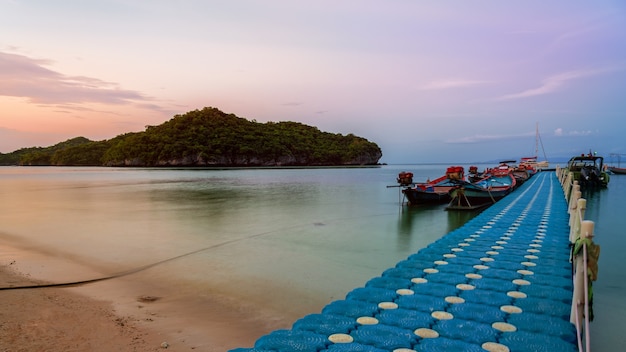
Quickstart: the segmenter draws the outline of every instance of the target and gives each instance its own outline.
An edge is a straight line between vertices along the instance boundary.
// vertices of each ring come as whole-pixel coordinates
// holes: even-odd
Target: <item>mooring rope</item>
[[[37,284],[14,286],[0,287],[0,291],[7,290],[32,289],[58,287],[73,287],[122,277],[146,270],[159,265],[201,252],[225,246],[230,244],[264,236],[277,232],[298,228],[311,225],[307,223],[306,225],[301,224],[251,235],[246,237],[234,239],[199,249],[176,256],[146,265],[117,273],[97,278],[82,280],[57,283],[51,283]],[[323,222],[315,222],[314,225],[323,224],[345,220],[367,217],[367,218],[380,216],[397,215],[397,213],[385,213],[363,216],[340,218]]]

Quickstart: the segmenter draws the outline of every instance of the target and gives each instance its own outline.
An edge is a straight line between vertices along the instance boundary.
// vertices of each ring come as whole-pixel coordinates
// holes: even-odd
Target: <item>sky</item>
[[[384,154],[380,162],[392,164],[417,163],[455,163],[513,159],[538,154],[540,160],[559,158],[595,151],[610,161],[610,154],[626,154],[626,4],[623,0],[426,1],[414,0],[92,0],[0,0],[0,152],[7,153],[24,147],[49,146],[81,135],[92,140],[105,140],[127,132],[137,132],[193,110],[211,107],[257,122],[297,121],[330,133],[355,134],[378,144]],[[536,144],[538,129],[541,143]]]

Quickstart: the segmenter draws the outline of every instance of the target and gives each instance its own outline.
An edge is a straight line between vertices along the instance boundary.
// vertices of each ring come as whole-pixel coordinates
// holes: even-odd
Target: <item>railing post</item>
[[[581,222],[584,218],[586,207],[586,199],[580,197],[581,192],[577,192],[576,198],[577,196],[578,198],[576,202],[572,202],[573,208],[570,214],[570,223],[569,221],[570,228],[570,232],[569,239],[571,244],[574,244],[581,236]]]
[[[565,182],[564,187],[564,191],[566,199],[569,202],[573,185],[577,185],[578,183],[577,181],[573,180],[571,172],[568,172]]]
[[[569,225],[571,227],[575,218],[576,209],[578,200],[581,196],[580,187],[578,184],[574,184],[571,193],[568,203],[568,213],[570,214]]]
[[[585,324],[584,328],[585,332],[585,343],[586,347],[585,351],[588,352],[590,351],[590,330],[589,326],[590,320],[590,303],[589,290],[590,286],[588,268],[589,270],[588,252],[588,248],[587,243],[583,244],[584,280],[584,310]],[[591,242],[593,241],[594,233],[594,222],[586,220],[582,221],[581,228],[581,234],[582,238],[587,239]]]
[[[579,222],[580,226],[578,233],[578,238],[574,244],[573,253],[573,282],[574,286],[572,300],[572,304],[570,320],[576,326],[579,351],[583,351],[582,346],[582,332],[584,329],[585,351],[590,352],[590,331],[589,324],[591,316],[589,291],[592,281],[597,278],[597,262],[599,254],[599,247],[593,243],[594,231],[594,221],[584,220]],[[580,203],[580,207],[584,208],[585,203]],[[591,264],[589,260],[590,255],[593,259]]]

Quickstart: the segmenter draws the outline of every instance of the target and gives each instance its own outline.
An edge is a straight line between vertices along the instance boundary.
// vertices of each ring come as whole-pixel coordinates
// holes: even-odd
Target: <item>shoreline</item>
[[[114,350],[142,352],[167,350],[172,351],[224,351],[239,347],[251,347],[259,337],[277,329],[287,328],[292,324],[291,317],[281,316],[280,312],[271,311],[212,292],[184,292],[150,281],[148,277],[137,275],[87,284],[74,287],[56,287],[0,290],[2,305],[0,316],[0,352],[45,350],[50,351],[110,351]],[[10,244],[0,243],[0,287],[32,285],[58,281],[56,273],[80,276],[92,270],[87,268],[77,268],[75,264],[29,248],[22,249]]]
[[[155,331],[141,327],[131,318],[116,315],[112,303],[94,299],[60,288],[41,288],[39,289],[18,289],[1,291],[2,309],[0,316],[0,351],[99,351],[124,350],[139,352],[160,351],[163,337]],[[39,283],[39,280],[34,280],[7,265],[0,266],[0,283],[1,287],[27,285]]]

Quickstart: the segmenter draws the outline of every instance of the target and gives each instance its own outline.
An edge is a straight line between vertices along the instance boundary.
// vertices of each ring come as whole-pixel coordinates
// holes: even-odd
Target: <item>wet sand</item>
[[[60,287],[8,290],[0,290],[0,352],[29,351],[191,351],[224,351],[238,347],[251,347],[259,337],[277,329],[290,327],[294,317],[282,317],[279,312],[267,311],[253,303],[245,304],[231,297],[210,292],[181,292],[172,287],[162,287],[139,275],[130,276],[74,287]],[[19,286],[53,282],[59,282],[57,277],[78,277],[95,274],[88,268],[76,268],[74,263],[67,263],[63,259],[0,242],[0,287]]]

